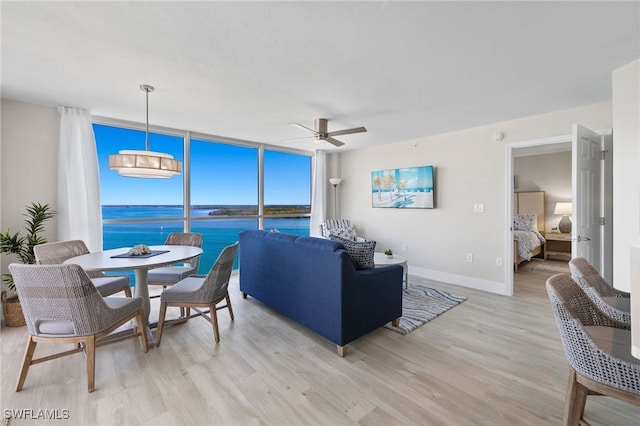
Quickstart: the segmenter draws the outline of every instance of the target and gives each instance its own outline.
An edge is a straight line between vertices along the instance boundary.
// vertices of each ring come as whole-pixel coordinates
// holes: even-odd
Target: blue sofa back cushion
[[[329,239],[342,243],[345,247],[357,271],[358,270],[374,269],[375,266],[374,261],[374,256],[376,241],[370,240],[359,242],[353,241],[332,233],[329,235]]]
[[[400,316],[402,312],[402,266],[395,265],[357,272],[343,244],[329,239],[297,236],[291,234],[248,230],[240,233],[240,290],[339,345],[343,345]]]
[[[341,304],[326,302],[340,300],[342,289],[340,285],[317,285],[321,282],[340,283],[343,271],[340,265],[342,261],[353,269],[347,253],[342,244],[326,239],[298,236],[293,234],[264,232],[259,230],[247,230],[240,233],[240,272],[241,290],[304,325],[310,326],[308,319],[313,318],[323,318],[316,327],[318,332],[332,339],[340,339],[335,333],[341,321]]]

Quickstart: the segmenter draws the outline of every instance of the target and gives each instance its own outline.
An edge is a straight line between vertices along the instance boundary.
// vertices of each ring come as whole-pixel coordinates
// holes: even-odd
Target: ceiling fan
[[[329,132],[328,131],[328,120],[324,118],[319,118],[315,120],[315,130],[309,128],[300,124],[295,123],[291,123],[291,125],[310,132],[314,135],[309,137],[314,137],[318,141],[326,141],[337,147],[344,145],[344,143],[332,137],[335,136],[365,132],[367,131],[365,127],[360,127]],[[303,139],[302,137],[297,139]]]

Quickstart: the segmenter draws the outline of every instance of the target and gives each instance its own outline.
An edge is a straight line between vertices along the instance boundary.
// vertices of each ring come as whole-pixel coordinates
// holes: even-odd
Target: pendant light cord
[[[146,151],[149,151],[149,111],[148,100],[149,90],[146,86],[144,89],[146,93],[146,130],[145,147]]]
[[[148,85],[144,84],[140,84],[140,86],[139,86],[141,90],[145,91],[146,95],[146,127],[145,146],[145,150],[149,152],[149,103],[148,101],[149,93],[154,91],[155,90],[153,86]]]

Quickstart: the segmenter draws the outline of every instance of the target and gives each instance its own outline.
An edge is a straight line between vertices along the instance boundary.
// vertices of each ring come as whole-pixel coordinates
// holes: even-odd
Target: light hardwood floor
[[[441,284],[410,276],[410,282],[431,286],[466,296],[468,300],[406,336],[381,328],[350,344],[346,358],[337,357],[334,344],[250,299],[242,299],[235,274],[230,291],[236,319],[232,324],[225,310],[219,312],[221,341],[216,346],[209,323],[199,318],[165,329],[161,346],[143,354],[138,343],[130,340],[99,348],[96,354],[96,391],[90,394],[86,392],[86,372],[83,355],[79,354],[31,367],[23,392],[13,392],[26,340],[26,328],[1,328],[1,409],[46,409],[69,410],[69,420],[43,421],[10,420],[8,424],[105,425],[219,424],[226,425],[268,424],[273,425],[561,425],[567,377],[567,364],[544,287],[551,272],[531,271],[531,264],[524,263],[516,275],[515,296],[507,297],[456,286]],[[605,397],[589,397],[585,416],[595,425],[640,425],[640,408]],[[158,298],[152,302],[157,311]]]

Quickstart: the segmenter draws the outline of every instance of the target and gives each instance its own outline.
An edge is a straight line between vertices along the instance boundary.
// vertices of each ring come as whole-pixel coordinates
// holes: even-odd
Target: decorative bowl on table
[[[141,244],[133,247],[129,250],[129,254],[138,256],[141,255],[149,254],[151,253],[151,249],[147,246],[143,244]]]

